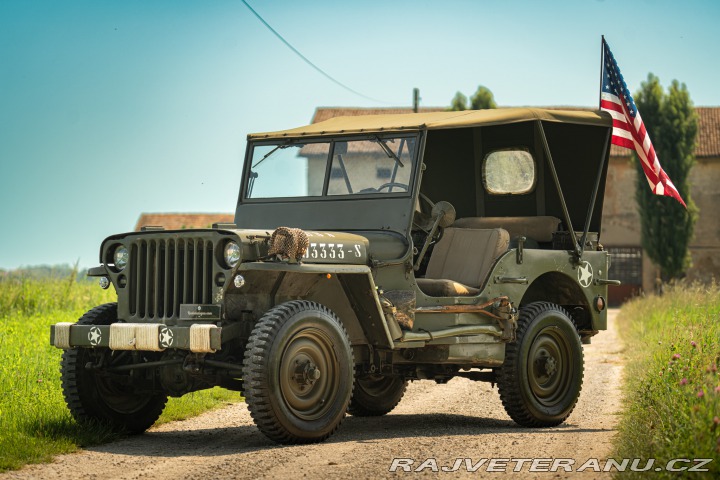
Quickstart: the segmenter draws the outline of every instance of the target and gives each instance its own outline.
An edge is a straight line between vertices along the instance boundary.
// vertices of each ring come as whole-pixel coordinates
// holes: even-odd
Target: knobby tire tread
[[[580,380],[578,396],[564,418],[556,421],[543,421],[534,417],[527,407],[522,398],[520,380],[517,376],[517,365],[520,347],[520,342],[524,337],[533,319],[543,312],[552,310],[559,311],[566,315],[577,333],[577,326],[571,315],[561,307],[549,302],[535,302],[521,308],[518,323],[516,334],[517,341],[506,344],[505,362],[496,371],[496,375],[501,401],[508,415],[518,424],[525,427],[552,427],[560,424],[567,419],[574,409],[577,403],[584,378],[584,368]],[[582,344],[580,348],[582,353]]]

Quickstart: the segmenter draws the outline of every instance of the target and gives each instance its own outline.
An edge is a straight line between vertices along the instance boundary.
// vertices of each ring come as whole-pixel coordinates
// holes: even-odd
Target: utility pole
[[[418,113],[419,109],[419,103],[420,99],[419,94],[419,89],[414,87],[413,92],[413,111],[414,113]]]

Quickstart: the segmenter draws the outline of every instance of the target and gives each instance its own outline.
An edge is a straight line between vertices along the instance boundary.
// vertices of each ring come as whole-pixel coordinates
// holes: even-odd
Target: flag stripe
[[[635,144],[632,140],[624,138],[619,136],[613,135],[612,140],[612,144],[616,145],[630,149],[634,149],[635,145]]]
[[[614,120],[616,120],[620,121],[627,124],[627,120],[624,115],[620,112],[613,110],[603,109],[606,111],[612,116]]]
[[[621,104],[621,102],[619,98],[615,95],[611,93],[603,92],[601,94],[601,98],[602,100],[606,100],[617,104]]]

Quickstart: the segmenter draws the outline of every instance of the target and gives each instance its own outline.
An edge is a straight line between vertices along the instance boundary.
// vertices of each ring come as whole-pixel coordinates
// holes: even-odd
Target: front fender
[[[353,343],[368,343],[374,346],[392,349],[394,345],[392,331],[399,332],[399,327],[390,323],[395,320],[386,318],[370,268],[365,265],[319,264],[296,264],[276,262],[247,262],[238,266],[236,272],[245,277],[245,284],[240,288],[232,286],[227,290],[225,300],[232,304],[232,310],[252,310],[258,317],[274,305],[294,299],[303,299],[316,301],[335,311],[346,326]]]

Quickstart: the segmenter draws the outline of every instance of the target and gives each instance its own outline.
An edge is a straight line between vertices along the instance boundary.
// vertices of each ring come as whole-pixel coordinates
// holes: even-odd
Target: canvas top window
[[[374,136],[355,139],[299,142],[290,140],[257,144],[252,148],[245,198],[258,199],[310,197],[354,195],[390,195],[407,194],[411,187],[416,149],[416,136]]]
[[[491,194],[498,195],[516,195],[529,193],[534,190],[536,182],[536,163],[528,148],[510,148],[492,151],[484,157],[482,167],[482,179],[484,188]]]

